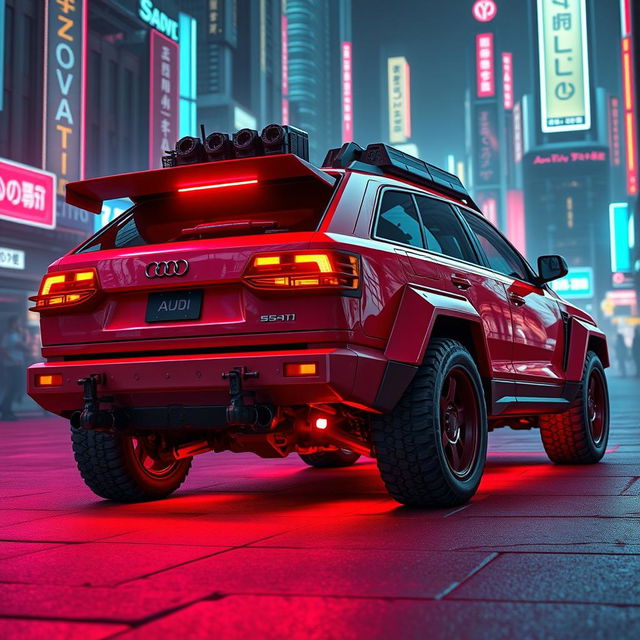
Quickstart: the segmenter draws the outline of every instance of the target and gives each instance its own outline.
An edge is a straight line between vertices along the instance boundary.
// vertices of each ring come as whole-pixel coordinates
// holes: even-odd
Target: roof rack
[[[390,174],[427,187],[444,194],[458,199],[468,206],[480,212],[480,210],[458,177],[435,166],[383,143],[377,143],[371,144],[365,149],[353,142],[343,144],[341,148],[329,149],[322,166],[326,168],[344,168],[360,170],[381,175]]]

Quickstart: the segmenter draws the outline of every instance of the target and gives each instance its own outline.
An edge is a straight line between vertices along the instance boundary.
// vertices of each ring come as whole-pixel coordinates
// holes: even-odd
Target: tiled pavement
[[[168,501],[137,505],[113,505],[95,498],[81,482],[73,461],[66,424],[62,420],[39,418],[0,425],[3,445],[0,468],[0,638],[144,638],[148,637],[277,638],[640,638],[640,380],[612,381],[613,425],[608,456],[599,465],[572,468],[549,465],[540,445],[538,433],[503,430],[491,435],[488,467],[479,493],[469,506],[450,510],[421,512],[400,507],[387,497],[371,461],[343,470],[312,470],[294,458],[266,462],[248,455],[211,454],[198,457],[184,487]]]

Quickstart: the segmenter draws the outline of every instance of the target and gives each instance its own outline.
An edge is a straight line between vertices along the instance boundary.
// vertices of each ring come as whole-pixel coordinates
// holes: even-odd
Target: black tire
[[[136,439],[126,436],[71,427],[72,443],[75,459],[83,480],[92,491],[100,497],[119,502],[140,502],[160,499],[168,496],[180,486],[186,477],[190,468],[192,459],[188,458],[168,463],[151,458],[144,448],[143,439]]]
[[[576,401],[570,409],[561,413],[540,416],[540,432],[544,448],[549,458],[554,462],[560,464],[590,464],[598,462],[603,456],[606,450],[609,434],[609,418],[610,414],[608,390],[604,368],[598,356],[593,351],[588,350]],[[594,395],[598,395],[599,399],[594,402]],[[594,387],[599,387],[598,391],[594,394]]]
[[[485,465],[488,435],[486,406],[481,378],[471,355],[460,342],[450,339],[435,338],[430,342],[423,362],[397,406],[388,414],[374,418],[372,426],[373,443],[381,476],[389,492],[396,501],[409,506],[430,507],[453,507],[467,502],[477,490]],[[462,430],[467,434],[475,432],[473,438],[469,437],[467,470],[461,468],[461,459],[452,461],[453,450],[459,451]],[[466,402],[468,416],[461,425],[461,413],[452,418],[455,402]],[[454,385],[452,402],[448,398],[452,376],[462,382],[460,390]],[[455,394],[464,391],[464,400]],[[448,386],[444,398],[443,394],[445,382]]]
[[[339,449],[335,451],[322,451],[310,454],[299,454],[300,457],[307,465],[318,468],[334,468],[352,466],[360,457],[360,455],[351,451],[344,449]]]

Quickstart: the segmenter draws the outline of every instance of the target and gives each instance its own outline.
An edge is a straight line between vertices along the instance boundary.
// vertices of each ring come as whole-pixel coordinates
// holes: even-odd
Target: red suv
[[[374,457],[390,494],[403,504],[448,507],[466,502],[478,488],[485,463],[488,432],[498,427],[539,428],[546,452],[555,463],[597,463],[605,452],[609,427],[609,402],[604,368],[609,364],[605,336],[589,315],[559,297],[546,283],[567,273],[561,256],[539,257],[537,274],[497,229],[485,220],[457,177],[380,143],[363,149],[351,142],[329,152],[321,169],[306,162],[304,133],[273,124],[260,134],[247,130],[228,136],[181,139],[161,169],[86,180],[67,185],[67,202],[98,213],[104,200],[128,195],[135,202],[129,210],[51,266],[34,301],[41,318],[44,362],[28,368],[29,394],[44,408],[70,420],[74,455],[85,483],[99,496],[124,502],[166,497],[183,483],[194,455],[208,451],[253,452],[262,457],[282,457],[294,452],[313,467],[351,466],[362,455]]]

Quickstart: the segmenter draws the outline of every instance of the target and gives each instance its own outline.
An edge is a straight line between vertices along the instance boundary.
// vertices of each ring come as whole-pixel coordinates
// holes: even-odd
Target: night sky
[[[473,35],[478,24],[471,15],[472,0],[352,0],[353,8],[355,138],[363,147],[372,142],[387,141],[388,133],[386,106],[386,58],[395,55],[405,55],[411,68],[412,141],[418,145],[422,159],[443,165],[449,152],[462,159],[464,150],[464,91],[472,77]],[[528,22],[529,0],[497,0],[498,14],[492,23],[496,33],[496,51],[511,51],[514,55],[515,99],[532,90],[532,48],[537,44]],[[595,74],[597,84],[619,95],[620,51],[619,0],[587,0],[592,3],[596,24]]]

